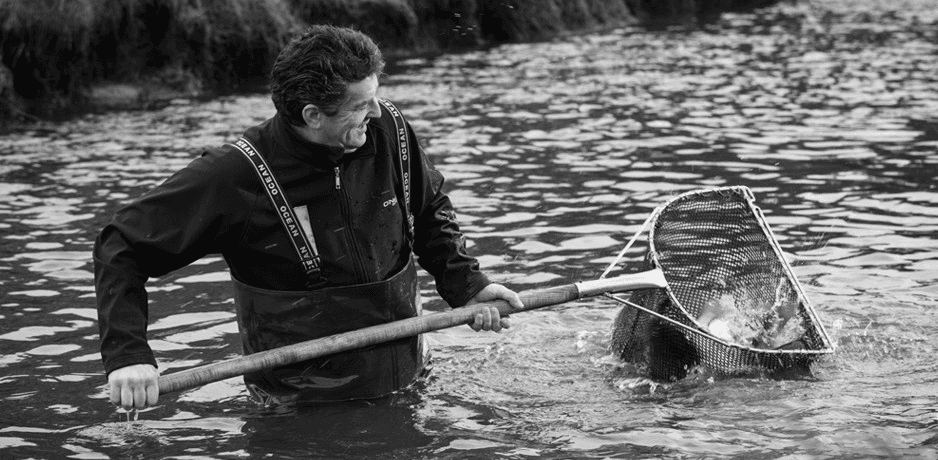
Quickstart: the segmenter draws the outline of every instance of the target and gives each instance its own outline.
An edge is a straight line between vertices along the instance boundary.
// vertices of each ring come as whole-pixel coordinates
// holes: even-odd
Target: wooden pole
[[[660,269],[644,272],[538,290],[525,291],[519,294],[524,307],[520,309],[514,309],[505,301],[486,302],[438,313],[428,314],[333,335],[260,352],[165,375],[159,377],[159,393],[164,394],[191,389],[199,386],[252,372],[281,366],[319,357],[456,326],[470,323],[484,307],[495,306],[502,316],[559,304],[608,292],[619,292],[639,289],[667,287]]]

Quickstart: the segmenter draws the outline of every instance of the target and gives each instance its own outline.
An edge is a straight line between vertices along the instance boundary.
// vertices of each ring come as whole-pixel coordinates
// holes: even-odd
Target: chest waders
[[[293,210],[265,161],[249,141],[243,138],[232,144],[252,162],[283,224],[310,279],[307,291],[280,291],[257,288],[233,279],[242,350],[245,355],[313,339],[420,315],[420,301],[416,267],[411,255],[402,269],[384,281],[350,286],[320,287],[324,282],[320,272],[320,259],[312,234],[303,231]],[[297,402],[338,401],[381,397],[410,385],[423,372],[428,351],[421,335],[397,340],[357,350],[335,354],[282,367],[246,374],[243,379],[250,393],[264,405]],[[402,206],[407,225],[406,231],[409,239],[413,238],[413,215],[409,212],[410,194],[410,152],[403,119],[397,109],[387,101],[380,100],[394,117],[401,166]]]

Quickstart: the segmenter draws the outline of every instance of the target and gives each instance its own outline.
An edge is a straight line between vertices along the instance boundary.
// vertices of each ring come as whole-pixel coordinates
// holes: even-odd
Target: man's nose
[[[369,104],[367,116],[371,118],[378,118],[381,116],[381,112],[380,105],[377,98],[372,98]]]

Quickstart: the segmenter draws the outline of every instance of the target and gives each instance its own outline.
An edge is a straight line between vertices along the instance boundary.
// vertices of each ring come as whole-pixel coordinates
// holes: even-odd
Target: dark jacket
[[[308,279],[289,238],[250,162],[230,144],[208,151],[137,200],[119,209],[97,238],[93,252],[103,361],[107,372],[132,364],[156,362],[146,341],[147,297],[144,285],[149,277],[158,277],[185,266],[208,254],[222,254],[236,280],[254,287],[276,290],[305,290]],[[412,249],[405,232],[406,219],[398,200],[402,195],[397,142],[393,119],[383,106],[381,118],[370,121],[366,145],[351,153],[302,140],[279,115],[247,130],[244,135],[261,152],[293,207],[307,206],[327,286],[344,286],[384,280],[405,265]],[[420,266],[433,275],[440,296],[453,307],[461,306],[491,282],[479,271],[478,262],[467,254],[450,200],[442,191],[444,179],[419,146],[411,153],[411,211],[415,217],[413,251]],[[409,123],[405,130],[412,146],[419,145]]]

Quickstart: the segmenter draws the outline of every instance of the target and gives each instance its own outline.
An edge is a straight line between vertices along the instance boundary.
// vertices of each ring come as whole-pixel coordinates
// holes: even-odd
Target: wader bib
[[[416,316],[420,303],[415,263],[411,260],[402,270],[387,280],[369,284],[326,288],[313,291],[272,291],[249,286],[234,280],[239,329],[244,355],[304,341]],[[376,345],[366,348],[332,355],[274,369],[246,374],[244,380],[250,392],[265,405],[299,401],[335,401],[379,397],[408,386],[420,375],[425,364],[425,352],[422,337],[417,336]]]
[[[247,139],[241,138],[233,145],[252,162],[293,243],[300,261],[309,276],[309,291],[279,291],[257,288],[233,279],[239,329],[244,355],[313,339],[420,315],[419,289],[415,264],[412,255],[401,270],[386,280],[367,284],[323,288],[318,252],[311,232],[297,231],[299,221],[262,157]],[[379,397],[411,385],[424,369],[428,351],[421,335],[323,357],[273,369],[246,374],[243,379],[252,395],[265,404],[316,401],[337,401]],[[400,142],[402,206],[408,228],[404,229],[411,241],[413,236],[413,217],[410,212],[409,161],[410,150],[405,137]],[[393,115],[399,132],[404,130],[403,118],[390,102],[379,100]]]

